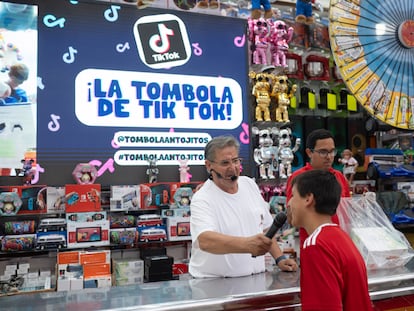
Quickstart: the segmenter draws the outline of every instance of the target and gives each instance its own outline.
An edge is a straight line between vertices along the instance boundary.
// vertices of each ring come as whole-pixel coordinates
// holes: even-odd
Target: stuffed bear
[[[316,2],[314,0],[296,0],[296,16],[295,21],[299,23],[311,24],[314,22],[314,18],[312,14],[312,3]]]
[[[218,2],[219,1],[211,0],[199,0],[197,4],[197,7],[203,9],[209,8],[212,9],[217,9],[219,5]]]
[[[254,19],[259,19],[261,16],[261,9],[263,6],[264,12],[264,18],[267,19],[271,18],[273,14],[270,2],[270,0],[252,0],[251,5],[252,3],[251,12],[251,18]]]

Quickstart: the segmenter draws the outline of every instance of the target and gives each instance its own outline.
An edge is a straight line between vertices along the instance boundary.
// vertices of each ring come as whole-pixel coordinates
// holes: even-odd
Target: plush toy
[[[256,121],[271,121],[270,112],[269,108],[271,101],[271,86],[269,82],[269,76],[264,73],[260,73],[250,72],[249,77],[254,80],[254,85],[252,91],[252,95],[256,96],[256,102],[255,115]]]
[[[296,19],[295,17],[296,22],[300,23],[311,24],[314,22],[314,18],[312,14],[312,3],[316,2],[314,1],[316,0],[296,0]]]
[[[209,8],[212,9],[217,9],[219,5],[218,6],[218,1],[212,0],[199,0],[197,3],[197,7],[203,9]]]
[[[188,163],[188,160],[179,160],[179,166],[180,178],[180,182],[190,182],[190,180],[192,176],[189,172],[190,168],[187,163]]]
[[[156,160],[148,160],[148,166],[146,172],[149,178],[148,182],[151,183],[156,183],[158,179],[159,170],[157,166]]]
[[[271,45],[271,52],[272,64],[277,67],[281,66],[284,67],[288,67],[286,59],[286,54],[289,48],[289,43],[292,39],[294,31],[293,27],[288,28],[285,22],[280,20],[271,23],[270,39]]]
[[[34,160],[32,159],[25,159],[21,160],[21,162],[23,165],[22,173],[23,175],[23,180],[24,184],[28,185],[31,184],[32,180],[34,179],[35,173],[35,172],[32,166],[34,162]]]
[[[259,19],[261,16],[261,10],[263,6],[264,12],[264,16],[262,16],[266,19],[270,19],[271,18],[273,14],[270,2],[270,0],[252,0],[251,3],[252,4],[251,9],[251,18],[254,19]]]

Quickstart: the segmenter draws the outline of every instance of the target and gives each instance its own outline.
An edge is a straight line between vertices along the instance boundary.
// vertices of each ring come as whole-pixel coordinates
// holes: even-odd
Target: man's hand
[[[247,245],[250,252],[254,257],[261,256],[267,253],[270,249],[272,245],[272,240],[268,238],[263,234],[257,234],[257,235],[250,237],[247,238]]]

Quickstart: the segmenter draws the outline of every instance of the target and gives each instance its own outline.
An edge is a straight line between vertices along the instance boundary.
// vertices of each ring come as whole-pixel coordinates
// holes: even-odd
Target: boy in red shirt
[[[369,294],[366,265],[359,251],[347,233],[342,230],[339,226],[331,221],[331,216],[335,214],[340,200],[342,189],[334,174],[326,170],[319,170],[313,169],[296,176],[292,181],[292,194],[288,204],[291,214],[292,226],[304,228],[309,236],[304,242],[301,252],[301,269],[300,279],[302,310],[307,311],[311,310],[342,311],[369,311],[373,310]]]

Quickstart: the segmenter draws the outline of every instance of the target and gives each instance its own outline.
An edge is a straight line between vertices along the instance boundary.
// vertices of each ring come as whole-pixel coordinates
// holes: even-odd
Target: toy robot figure
[[[261,73],[256,74],[255,72],[250,72],[249,76],[254,80],[254,85],[252,90],[252,94],[256,97],[256,102],[255,115],[256,121],[271,121],[270,112],[269,108],[271,101],[271,86],[269,82],[269,78],[267,74]]]
[[[298,139],[297,137],[294,148],[291,149],[291,144],[292,134],[290,128],[286,128],[279,131],[279,155],[278,153],[280,163],[279,168],[279,176],[281,179],[285,179],[289,177],[292,173],[292,169],[291,164],[294,159],[294,153],[299,149],[301,141],[299,137]]]
[[[288,28],[284,21],[278,20],[273,22],[271,28],[270,40],[271,44],[271,48],[272,64],[277,67],[281,66],[286,68],[288,67],[286,59],[286,54],[289,48],[289,43],[292,39],[294,31],[293,27]]]
[[[157,177],[159,173],[159,169],[157,167],[156,161],[154,160],[149,160],[148,163],[148,167],[146,171],[146,173],[149,177],[149,183],[156,183],[157,181]]]
[[[271,96],[275,97],[277,103],[276,114],[276,122],[290,122],[288,114],[288,109],[290,105],[290,100],[292,96],[293,96],[297,89],[296,84],[292,86],[289,95],[288,92],[289,87],[288,82],[288,78],[285,74],[281,76],[276,76],[274,80],[276,81],[274,84]]]
[[[278,147],[273,145],[274,143],[273,136],[275,136],[279,133],[277,128],[259,130],[258,128],[254,127],[252,129],[253,134],[258,135],[259,139],[259,143],[258,148],[254,148],[254,159],[259,167],[260,178],[265,179],[275,179],[274,172],[278,170]]]
[[[250,27],[252,27],[252,34],[250,37],[252,41],[251,43],[253,46],[253,64],[267,64],[267,51],[269,46],[268,37],[269,31],[268,24],[264,18],[260,18],[256,20],[251,20],[249,23]]]

